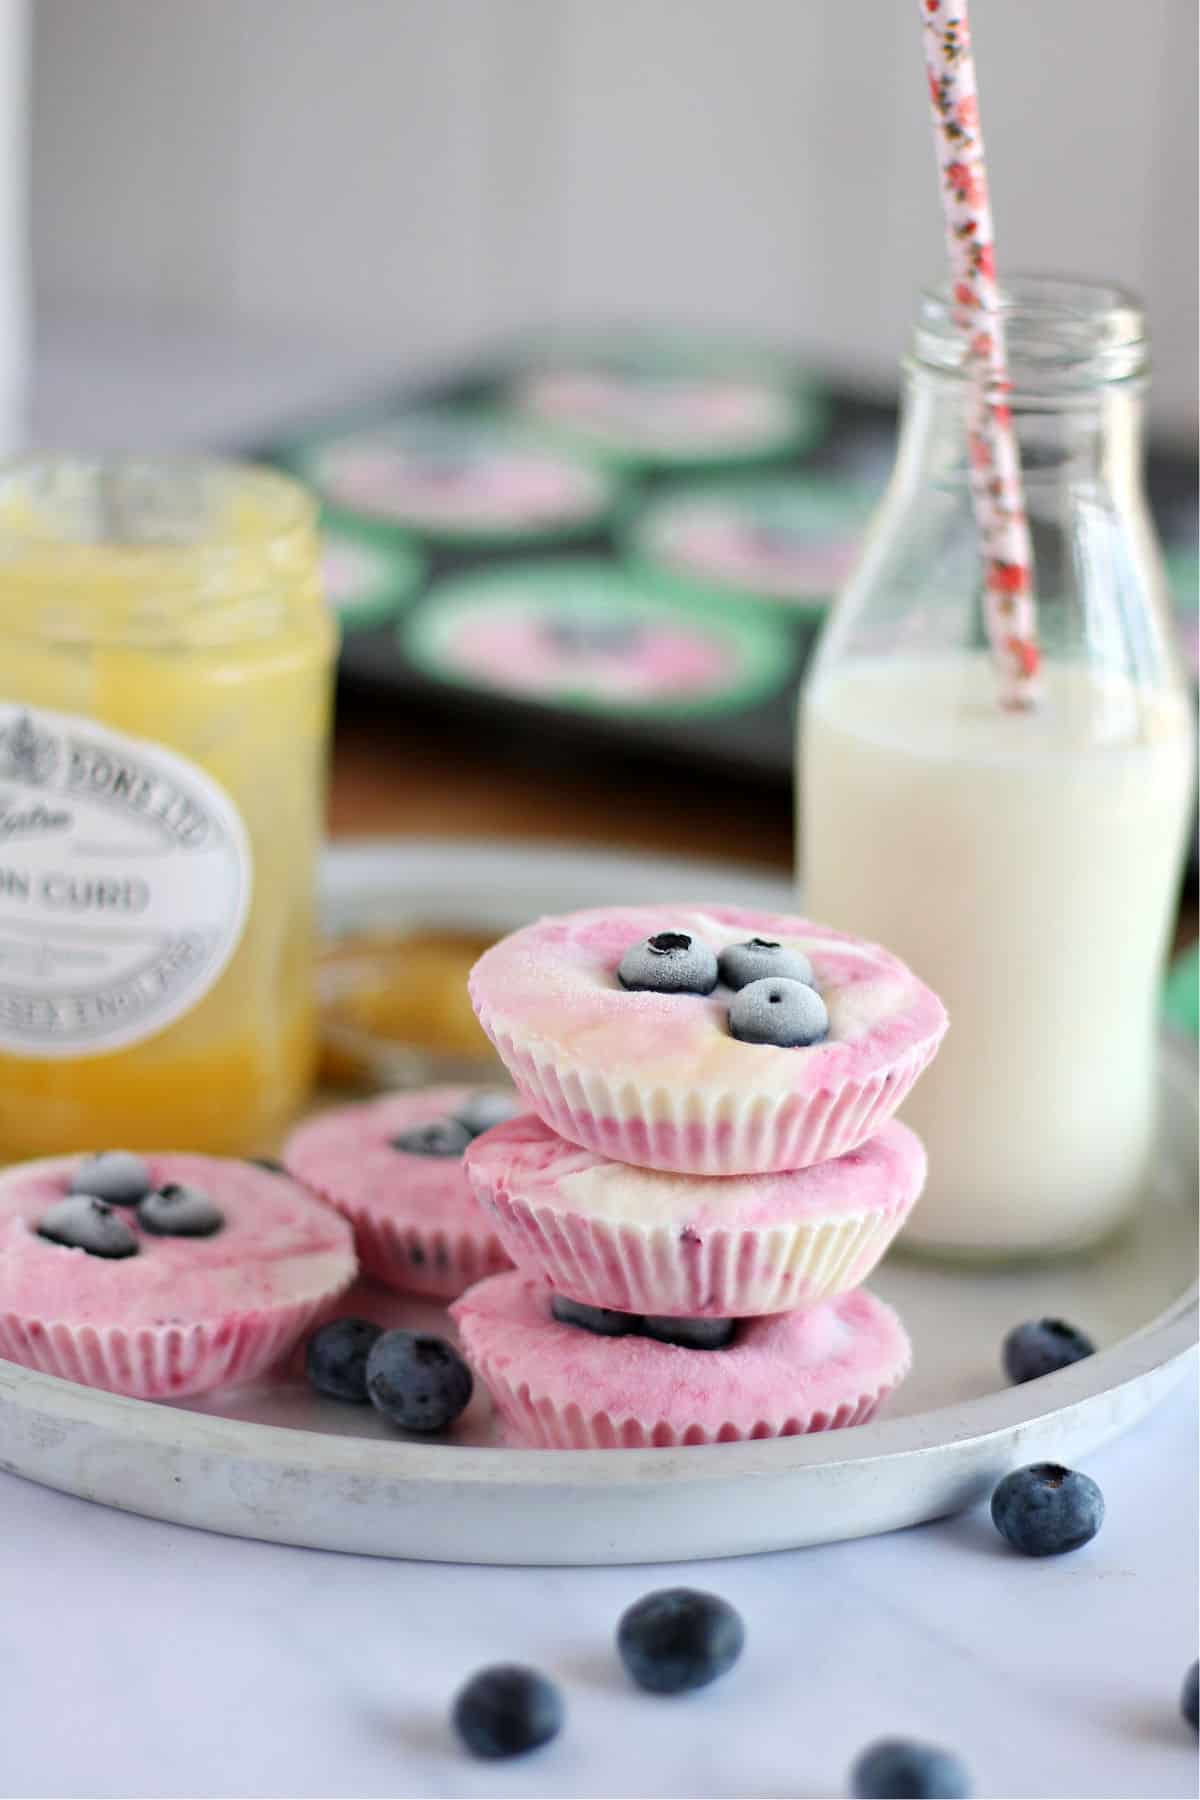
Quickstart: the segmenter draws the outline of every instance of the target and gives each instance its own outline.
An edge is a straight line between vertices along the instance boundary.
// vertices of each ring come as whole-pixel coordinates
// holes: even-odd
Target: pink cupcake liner
[[[469,1291],[451,1309],[466,1353],[516,1443],[547,1449],[665,1448],[808,1434],[866,1423],[908,1372],[912,1347],[896,1314],[863,1289],[809,1311],[744,1321],[735,1345],[720,1351],[689,1350],[640,1337],[604,1338],[553,1320],[548,1286],[516,1271],[490,1280]]]
[[[542,1058],[501,1028],[476,994],[477,1015],[527,1105],[564,1138],[607,1157],[641,1167],[708,1176],[797,1170],[844,1155],[872,1136],[892,1117],[937,1051],[941,1035],[917,1042],[888,1066],[859,1081],[846,1080],[834,1087],[774,1096],[744,1092],[734,1088],[678,1092],[661,1084],[645,1088],[626,1078],[616,1086],[598,1069],[562,1071],[550,1057]]]
[[[417,1227],[361,1211],[342,1200],[338,1208],[352,1225],[361,1271],[395,1290],[431,1298],[452,1299],[477,1281],[512,1268],[512,1262],[499,1235],[481,1227],[467,1233],[457,1233],[432,1225]]]
[[[569,1143],[531,1115],[493,1130],[468,1151],[464,1165],[477,1199],[518,1268],[543,1275],[555,1290],[581,1302],[637,1313],[745,1318],[809,1307],[860,1284],[877,1264],[908,1216],[923,1187],[927,1160],[917,1135],[895,1120],[843,1157],[792,1173],[714,1178],[635,1169]]]
[[[0,1313],[0,1357],[41,1372],[146,1401],[177,1399],[253,1379],[283,1359],[334,1297],[328,1289],[315,1297],[264,1311],[234,1315],[209,1323],[128,1326],[76,1325],[26,1317],[10,1311]]]

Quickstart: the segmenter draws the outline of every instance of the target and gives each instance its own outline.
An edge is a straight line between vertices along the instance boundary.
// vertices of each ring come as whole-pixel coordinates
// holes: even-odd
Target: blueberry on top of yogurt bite
[[[157,1236],[206,1237],[214,1235],[224,1224],[224,1216],[209,1196],[200,1189],[176,1183],[168,1183],[148,1194],[137,1207],[137,1220],[147,1232]]]
[[[617,971],[620,984],[629,991],[708,995],[716,988],[718,977],[718,960],[711,948],[689,932],[663,930],[630,947],[622,958]]]
[[[393,1148],[409,1155],[437,1157],[461,1157],[472,1140],[473,1133],[459,1119],[445,1118],[402,1131],[390,1140]]]
[[[640,1331],[642,1324],[641,1316],[608,1308],[588,1305],[556,1293],[551,1297],[551,1313],[556,1321],[578,1327],[598,1335],[612,1337],[634,1334]]]
[[[825,1040],[829,1027],[828,1013],[820,994],[802,981],[780,977],[770,977],[749,982],[737,992],[730,1004],[728,1018],[731,1036],[746,1043],[790,1048],[811,1046]]]
[[[139,1249],[137,1236],[125,1220],[105,1201],[93,1195],[72,1194],[51,1206],[38,1222],[36,1229],[39,1236],[56,1245],[79,1250],[104,1259],[119,1259],[136,1255]]]
[[[69,1193],[88,1195],[112,1205],[132,1206],[141,1201],[155,1185],[149,1166],[142,1157],[130,1152],[117,1150],[102,1152],[82,1158],[69,1182]]]
[[[474,1093],[457,1109],[454,1118],[472,1137],[478,1136],[490,1129],[513,1118],[519,1109],[519,1104],[515,1095],[503,1089],[481,1089]]]
[[[725,985],[737,992],[752,982],[770,977],[781,977],[813,986],[813,973],[810,961],[802,952],[784,947],[780,942],[756,936],[745,942],[727,946],[721,953],[719,959],[720,976]]]

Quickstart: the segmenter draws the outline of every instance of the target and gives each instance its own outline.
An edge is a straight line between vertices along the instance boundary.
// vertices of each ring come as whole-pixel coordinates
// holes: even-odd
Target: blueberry
[[[618,969],[618,979],[627,990],[708,995],[715,988],[718,977],[717,957],[709,947],[690,934],[677,931],[662,931],[632,946],[624,955]]]
[[[135,1206],[154,1186],[152,1174],[146,1162],[141,1157],[127,1151],[109,1151],[90,1156],[80,1162],[71,1180],[68,1191],[73,1194],[85,1194],[104,1201],[110,1205]]]
[[[224,1226],[224,1216],[209,1196],[200,1189],[176,1183],[168,1183],[147,1195],[137,1207],[138,1220],[145,1230],[155,1235],[182,1237],[210,1237]]]
[[[1050,1556],[1075,1550],[1091,1540],[1102,1525],[1106,1508],[1100,1488],[1088,1476],[1053,1463],[1037,1463],[1014,1471],[1000,1482],[992,1497],[991,1514],[996,1528],[1015,1549],[1029,1556]]]
[[[730,1003],[728,1016],[731,1035],[746,1043],[784,1047],[806,1047],[820,1042],[827,1036],[829,1020],[824,1002],[815,990],[801,981],[779,977],[771,977],[751,982],[740,990]]]
[[[551,1297],[551,1314],[558,1322],[582,1328],[598,1335],[616,1337],[640,1331],[642,1323],[641,1316],[611,1309],[587,1305],[556,1293]]]
[[[1008,1333],[1003,1344],[1003,1366],[1008,1379],[1016,1385],[1056,1371],[1094,1354],[1095,1346],[1087,1336],[1066,1322],[1050,1318],[1020,1324]]]
[[[268,1157],[252,1157],[245,1159],[248,1163],[266,1172],[284,1176],[288,1173],[283,1163],[277,1159]]]
[[[382,1328],[369,1321],[354,1317],[344,1317],[328,1322],[312,1334],[307,1343],[305,1357],[306,1375],[312,1387],[319,1393],[338,1400],[366,1404],[369,1399],[366,1382],[367,1359],[370,1351],[382,1333]]]
[[[1183,1683],[1180,1699],[1180,1708],[1182,1715],[1195,1731],[1200,1731],[1200,1663],[1194,1662],[1188,1670]]]
[[[471,1095],[456,1113],[455,1120],[472,1138],[514,1117],[518,1113],[520,1103],[515,1095],[503,1089],[483,1089]]]
[[[402,1330],[383,1331],[369,1351],[366,1368],[367,1393],[372,1404],[395,1424],[410,1431],[431,1432],[445,1428],[464,1411],[473,1392],[473,1380],[467,1364],[451,1344],[436,1336]]]
[[[115,1213],[108,1203],[94,1196],[79,1194],[69,1196],[53,1205],[42,1217],[37,1227],[38,1236],[56,1244],[83,1250],[89,1254],[108,1259],[118,1259],[138,1254],[139,1240],[125,1220]]]
[[[632,1605],[622,1616],[617,1631],[617,1650],[629,1675],[641,1688],[658,1693],[678,1693],[705,1687],[731,1668],[743,1650],[745,1635],[741,1616],[726,1601],[710,1593],[684,1588],[653,1591]]]
[[[635,647],[640,635],[638,628],[632,620],[563,610],[549,615],[542,621],[543,636],[559,650],[571,654],[599,654],[616,655],[626,653]]]
[[[645,1335],[662,1342],[696,1350],[713,1350],[728,1347],[734,1336],[736,1321],[731,1318],[684,1318],[665,1316],[646,1316],[641,1326]]]
[[[518,1665],[495,1665],[479,1671],[461,1690],[453,1703],[452,1722],[469,1753],[481,1759],[499,1759],[523,1754],[550,1741],[560,1732],[564,1719],[564,1704],[558,1688],[538,1671]]]
[[[740,990],[752,982],[771,977],[781,977],[813,986],[813,972],[808,958],[799,951],[787,949],[777,941],[755,937],[746,942],[727,946],[719,955],[719,969],[721,980],[731,989]]]
[[[457,1157],[462,1155],[471,1141],[472,1134],[465,1125],[456,1119],[447,1118],[403,1131],[391,1139],[392,1147],[406,1154],[433,1157]]]
[[[851,1793],[859,1800],[960,1800],[971,1793],[969,1775],[960,1757],[939,1747],[902,1739],[884,1739],[870,1746],[858,1757],[851,1771]]]

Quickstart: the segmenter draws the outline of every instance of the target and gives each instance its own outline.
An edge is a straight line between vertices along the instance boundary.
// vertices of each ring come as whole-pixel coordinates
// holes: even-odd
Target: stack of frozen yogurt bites
[[[485,952],[470,976],[474,1008],[530,1111],[473,1137],[463,1155],[463,1169],[495,1238],[516,1267],[473,1284],[451,1309],[468,1356],[517,1442],[544,1448],[605,1448],[685,1445],[791,1435],[867,1421],[910,1367],[910,1343],[896,1314],[861,1286],[918,1200],[926,1163],[919,1139],[892,1116],[937,1050],[948,1021],[939,999],[887,951],[802,920],[724,908],[617,907],[540,920]]]

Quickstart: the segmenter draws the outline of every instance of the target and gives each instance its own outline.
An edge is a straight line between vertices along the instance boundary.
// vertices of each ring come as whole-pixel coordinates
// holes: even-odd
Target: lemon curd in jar
[[[313,894],[329,718],[334,632],[320,593],[314,511],[302,488],[271,471],[207,462],[45,457],[0,468],[0,1161],[106,1145],[242,1153],[265,1147],[306,1095],[314,1061]]]

